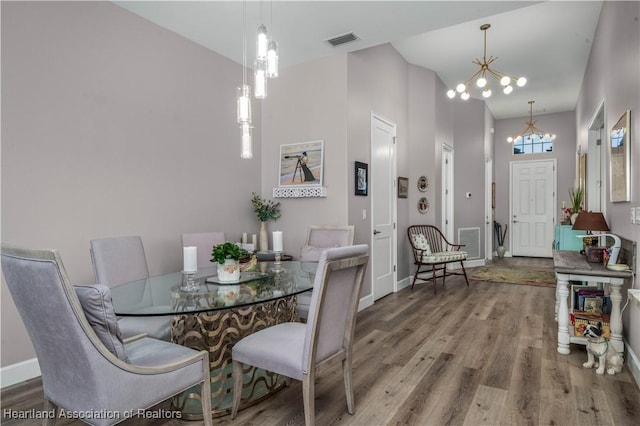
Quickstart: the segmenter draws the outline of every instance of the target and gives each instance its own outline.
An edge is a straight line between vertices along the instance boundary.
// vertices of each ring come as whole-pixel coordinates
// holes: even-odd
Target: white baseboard
[[[625,358],[625,360],[635,380],[639,388],[640,386],[640,360],[637,355],[633,351],[629,344],[625,339],[625,347],[627,351]]]
[[[4,367],[0,368],[0,388],[4,388],[30,379],[41,376],[41,372],[37,358],[35,358],[24,361]]]
[[[407,278],[402,279],[397,282],[397,285],[396,292],[398,292],[410,286],[411,284],[411,278],[409,277],[405,277]]]
[[[358,308],[358,312],[359,312],[373,305],[373,295],[367,295],[369,296],[362,297],[359,302]]]

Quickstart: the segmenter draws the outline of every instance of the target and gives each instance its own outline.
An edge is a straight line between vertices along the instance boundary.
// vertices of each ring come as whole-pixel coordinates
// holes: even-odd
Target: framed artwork
[[[427,198],[425,197],[423,197],[418,200],[418,211],[423,214],[427,213],[429,210],[429,202]]]
[[[492,182],[492,208],[494,208],[495,210],[496,204],[496,186],[495,182]]]
[[[408,198],[408,178],[404,177],[398,177],[398,198]]]
[[[280,145],[279,182],[279,187],[304,186],[322,186],[323,182],[323,172],[324,140]]]
[[[429,181],[427,177],[425,176],[421,176],[418,180],[417,182],[417,186],[420,192],[425,192],[428,190],[429,186]]]
[[[623,202],[630,201],[631,196],[630,185],[631,174],[630,165],[630,146],[631,142],[630,135],[630,112],[628,109],[613,127],[610,134],[609,155],[610,162],[609,166],[610,174],[610,198],[612,202]]]
[[[368,164],[356,161],[355,164],[355,195],[368,196]]]

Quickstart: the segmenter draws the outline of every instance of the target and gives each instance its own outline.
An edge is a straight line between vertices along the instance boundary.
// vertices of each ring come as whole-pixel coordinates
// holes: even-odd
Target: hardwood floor
[[[338,364],[319,373],[316,388],[316,425],[637,425],[640,418],[640,391],[626,365],[622,373],[613,376],[596,374],[594,369],[582,369],[586,354],[584,346],[572,345],[570,355],[557,354],[557,325],[554,319],[554,288],[472,281],[468,288],[461,277],[447,278],[446,289],[438,281],[438,293],[434,296],[432,284],[417,285],[413,291],[406,289],[381,299],[358,315],[353,366],[356,412],[354,416],[347,414],[341,370]],[[214,424],[263,425],[300,425],[304,423],[300,383],[293,381],[292,385],[265,401],[241,412],[233,422],[226,417],[214,419]],[[2,391],[3,424],[37,425],[41,420],[6,420],[5,410],[42,409],[42,386],[38,378]],[[550,259],[504,258],[496,260],[494,264],[517,266],[553,266]],[[131,420],[122,424],[198,425],[203,422],[156,420]],[[65,420],[57,424],[82,424]]]

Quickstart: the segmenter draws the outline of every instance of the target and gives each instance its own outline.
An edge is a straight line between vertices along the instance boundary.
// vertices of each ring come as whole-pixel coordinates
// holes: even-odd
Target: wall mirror
[[[610,162],[609,166],[610,174],[610,197],[612,202],[623,202],[630,201],[630,179],[631,175],[630,166],[630,112],[628,109],[613,127],[610,134],[609,154]]]

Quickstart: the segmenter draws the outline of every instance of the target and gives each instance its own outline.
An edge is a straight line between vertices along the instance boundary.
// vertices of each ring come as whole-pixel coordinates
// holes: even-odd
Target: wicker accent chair
[[[442,280],[444,288],[446,275],[464,275],[467,286],[469,286],[467,275],[463,263],[467,258],[467,252],[461,250],[465,245],[451,243],[447,240],[440,230],[436,227],[431,225],[413,225],[408,227],[407,231],[409,242],[411,245],[414,258],[414,263],[417,267],[414,276],[411,288],[413,289],[417,279],[428,281],[432,280],[434,284],[434,293],[436,293],[437,286],[436,285],[437,273],[442,270]],[[447,269],[447,264],[460,262],[462,272],[453,272]],[[425,276],[430,273],[430,277]]]

